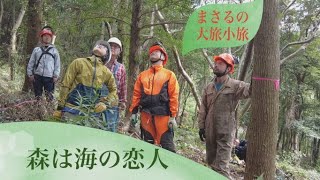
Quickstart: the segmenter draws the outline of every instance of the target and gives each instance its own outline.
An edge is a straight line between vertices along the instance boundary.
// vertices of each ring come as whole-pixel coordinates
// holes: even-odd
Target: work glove
[[[58,80],[58,77],[53,77],[53,81],[55,84]]]
[[[57,119],[61,119],[62,115],[62,111],[60,110],[55,110],[53,114],[53,117]]]
[[[176,117],[170,117],[169,121],[168,122],[168,127],[170,132],[171,132],[173,136],[174,138],[174,129],[177,128],[177,124],[175,118]]]
[[[96,104],[95,107],[94,112],[96,113],[100,113],[106,110],[107,108],[106,104],[102,102],[100,102]]]
[[[120,104],[118,105],[120,109],[121,110],[125,110],[126,109],[126,105],[125,102],[120,102],[122,103],[118,103]]]
[[[30,82],[34,82],[35,80],[34,75],[29,76],[28,78]]]
[[[113,99],[112,97],[112,99],[107,96],[105,97],[100,98],[100,102],[102,102],[108,105],[109,106],[114,107],[118,106],[118,100],[117,99]]]
[[[205,129],[200,129],[199,132],[199,136],[201,140],[201,141],[205,141],[205,137],[206,139],[205,134]]]
[[[138,115],[136,114],[132,114],[130,118],[131,122],[131,124],[134,128],[135,127],[138,121]]]
[[[177,123],[175,119],[175,117],[170,117],[168,124],[169,129],[172,130],[176,129],[177,127]]]

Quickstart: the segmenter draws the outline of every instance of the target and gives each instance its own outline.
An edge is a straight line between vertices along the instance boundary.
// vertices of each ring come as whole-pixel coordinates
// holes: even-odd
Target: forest
[[[174,141],[177,147],[177,153],[206,166],[205,159],[205,144],[200,141],[198,133],[198,112],[201,102],[201,96],[206,85],[213,80],[213,56],[226,52],[238,57],[240,61],[231,77],[248,83],[252,82],[252,98],[241,101],[236,107],[237,137],[241,140],[246,139],[249,143],[246,162],[231,161],[231,174],[236,179],[251,179],[263,174],[264,179],[320,179],[320,163],[319,159],[320,143],[320,30],[320,0],[272,0],[264,1],[264,9],[262,21],[256,37],[243,46],[228,48],[210,48],[194,50],[186,55],[182,55],[182,43],[184,28],[190,15],[198,8],[210,4],[235,4],[248,3],[254,0],[108,0],[96,0],[92,1],[82,0],[0,0],[0,123],[24,121],[56,121],[52,116],[56,103],[39,102],[35,103],[32,88],[26,73],[26,68],[33,49],[39,43],[39,33],[42,27],[46,25],[53,27],[56,37],[53,42],[60,54],[62,77],[70,63],[76,58],[90,56],[92,47],[97,40],[107,40],[111,37],[117,37],[122,41],[123,49],[118,60],[125,66],[127,73],[127,109],[121,112],[119,133],[139,138],[139,129],[128,131],[128,112],[133,94],[134,84],[138,74],[150,66],[148,49],[156,41],[161,41],[166,49],[169,57],[165,67],[175,73],[180,87],[178,115],[176,119],[178,124],[175,134]],[[273,83],[265,83],[251,80],[253,76],[267,76],[280,80],[279,91],[273,90]],[[57,82],[54,96],[58,98],[61,78]],[[100,127],[99,122],[91,122],[90,127]]]

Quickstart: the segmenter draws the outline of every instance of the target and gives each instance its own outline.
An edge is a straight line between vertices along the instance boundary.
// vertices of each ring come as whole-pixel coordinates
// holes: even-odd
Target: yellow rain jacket
[[[66,107],[79,110],[83,108],[92,107],[99,102],[103,102],[111,104],[117,104],[118,102],[117,90],[115,80],[110,70],[105,66],[103,64],[100,58],[95,56],[91,56],[91,57],[75,59],[69,66],[63,80],[61,84],[60,94],[58,103],[60,107]]]

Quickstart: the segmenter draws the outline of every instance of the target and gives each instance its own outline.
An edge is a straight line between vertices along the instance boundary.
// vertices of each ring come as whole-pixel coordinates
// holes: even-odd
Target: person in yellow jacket
[[[98,40],[93,49],[92,57],[82,58],[78,58],[72,61],[68,68],[61,84],[57,110],[54,114],[55,117],[60,117],[64,120],[69,118],[73,118],[90,114],[101,118],[108,105],[109,107],[117,105],[118,100],[117,91],[115,80],[110,70],[104,65],[111,57],[111,48],[107,41]],[[108,90],[107,94],[103,93],[102,88],[104,84]]]
[[[163,67],[167,62],[168,56],[163,46],[160,43],[156,43],[149,48],[149,58],[152,64],[150,68],[140,73],[135,83],[131,107],[128,109],[132,114],[131,119],[136,120],[136,114],[140,108],[141,124],[140,122],[141,134],[141,138],[150,143],[160,146],[175,153],[175,146],[173,140],[174,133],[173,132],[173,127],[178,110],[178,106],[179,86],[175,74],[171,71]]]

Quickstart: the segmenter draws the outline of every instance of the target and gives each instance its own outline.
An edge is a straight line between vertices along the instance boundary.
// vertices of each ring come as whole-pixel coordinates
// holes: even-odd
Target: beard
[[[227,71],[228,67],[227,67],[224,72],[214,72],[214,73],[217,77],[221,77],[225,75],[226,73],[227,75]]]
[[[214,73],[217,77],[221,77],[226,74],[224,73],[226,72],[220,73],[222,72],[214,72]]]

